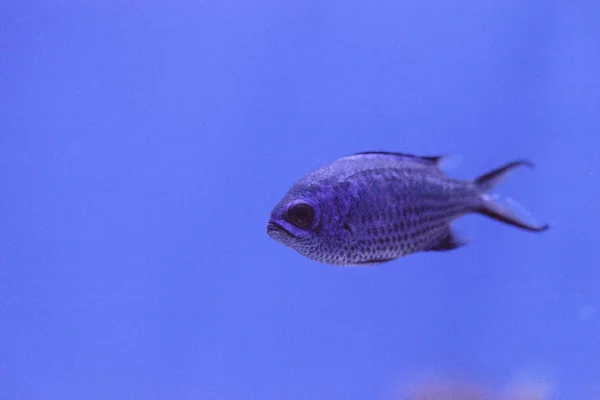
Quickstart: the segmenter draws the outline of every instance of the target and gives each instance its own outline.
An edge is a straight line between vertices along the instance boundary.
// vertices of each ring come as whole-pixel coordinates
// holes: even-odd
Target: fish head
[[[273,239],[283,244],[296,250],[302,254],[307,255],[315,248],[319,246],[321,239],[322,220],[321,215],[321,210],[319,198],[316,193],[309,191],[300,191],[294,190],[288,193],[274,208],[271,213],[269,221],[267,225],[267,234]]]

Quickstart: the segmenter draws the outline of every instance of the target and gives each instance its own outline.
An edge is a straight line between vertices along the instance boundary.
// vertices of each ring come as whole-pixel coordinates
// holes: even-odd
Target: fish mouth
[[[270,221],[267,226],[267,234],[272,237],[272,234],[283,233],[291,237],[295,237],[293,234],[277,222]]]

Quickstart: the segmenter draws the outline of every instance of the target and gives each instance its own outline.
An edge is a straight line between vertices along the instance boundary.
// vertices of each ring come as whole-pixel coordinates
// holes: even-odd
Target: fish
[[[382,151],[369,151],[343,157],[300,178],[273,208],[267,226],[268,236],[308,258],[321,263],[342,266],[377,265],[419,252],[439,252],[457,249],[468,243],[456,235],[451,226],[452,221],[467,214],[477,213],[527,231],[542,232],[549,229],[549,224],[535,225],[522,220],[506,206],[494,200],[488,193],[511,171],[519,167],[534,167],[528,160],[513,161],[471,180],[459,180],[446,175],[439,166],[444,156],[424,156]]]

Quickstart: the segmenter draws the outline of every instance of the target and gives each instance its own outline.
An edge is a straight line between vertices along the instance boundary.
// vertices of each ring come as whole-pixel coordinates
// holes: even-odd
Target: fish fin
[[[534,225],[527,222],[520,218],[505,206],[486,197],[484,197],[483,205],[478,209],[476,211],[481,214],[516,227],[529,231],[536,232],[543,232],[549,229],[549,224],[538,225]]]
[[[374,258],[376,259],[371,259],[363,261],[357,262],[356,261],[355,265],[360,266],[365,266],[376,265],[384,263],[395,260],[397,258],[378,258],[380,259]]]
[[[461,239],[449,228],[446,235],[437,243],[432,247],[427,250],[430,251],[448,251],[456,249],[465,245],[469,242]]]
[[[525,160],[517,160],[504,165],[491,171],[484,174],[476,178],[474,181],[482,193],[486,193],[495,187],[505,176],[508,173],[514,169],[523,166],[527,166],[533,168],[534,164],[529,161]]]
[[[443,159],[446,158],[446,155],[430,156],[419,156],[411,154],[401,153],[396,152],[378,151],[366,151],[353,154],[356,155],[384,155],[396,157],[400,158],[404,158],[413,160],[418,161],[427,165],[438,166]]]
[[[541,232],[550,228],[547,224],[537,226],[529,223],[520,218],[503,204],[495,201],[485,194],[496,186],[502,179],[505,175],[514,169],[522,166],[526,166],[531,168],[535,165],[529,161],[525,160],[517,160],[495,169],[475,179],[474,182],[481,192],[482,204],[475,211],[481,214],[511,225],[530,231],[537,232]]]

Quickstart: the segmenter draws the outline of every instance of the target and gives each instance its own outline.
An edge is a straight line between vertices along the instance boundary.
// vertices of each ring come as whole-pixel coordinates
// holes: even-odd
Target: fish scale
[[[342,158],[303,177],[291,188],[272,211],[267,230],[270,236],[313,260],[336,265],[364,265],[377,264],[422,251],[442,251],[455,249],[463,244],[452,232],[450,225],[454,219],[471,212],[477,212],[530,231],[544,231],[548,226],[535,226],[520,220],[500,204],[492,202],[485,194],[509,171],[519,166],[531,164],[525,161],[512,162],[473,180],[457,180],[447,176],[438,168],[441,157],[421,157],[398,153],[370,152]]]
[[[404,168],[398,171],[362,171],[362,184],[367,187],[370,195],[365,201],[366,217],[361,220],[368,239],[361,242],[359,253],[350,253],[346,255],[352,262],[370,262],[396,258],[417,251],[426,250],[429,245],[439,239],[449,218],[455,215],[463,208],[468,207],[469,203],[464,201],[454,203],[448,200],[452,194],[445,195],[435,190],[442,187],[439,182],[427,178],[426,172],[421,169]],[[474,195],[475,191],[463,184],[466,188],[461,188],[464,193],[471,189]],[[390,233],[395,225],[396,232]],[[444,212],[439,212],[438,207]]]

